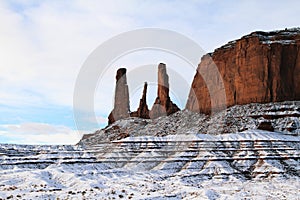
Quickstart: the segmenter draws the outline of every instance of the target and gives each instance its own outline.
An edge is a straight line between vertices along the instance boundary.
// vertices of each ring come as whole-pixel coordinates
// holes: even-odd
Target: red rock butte
[[[269,32],[257,31],[229,43],[215,50],[213,53],[203,56],[199,65],[195,76],[193,80],[190,92],[186,106],[186,109],[197,112],[209,114],[214,110],[235,105],[241,105],[251,103],[261,103],[300,100],[300,28]],[[217,82],[215,74],[213,71],[213,66],[217,67],[223,82],[226,99],[222,102],[220,90],[208,91],[207,85],[214,81]],[[213,94],[215,99],[210,99]],[[213,100],[215,104],[211,104]]]

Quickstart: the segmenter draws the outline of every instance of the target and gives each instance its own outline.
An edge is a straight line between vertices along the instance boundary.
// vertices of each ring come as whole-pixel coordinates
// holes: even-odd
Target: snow
[[[272,40],[267,39],[261,43],[266,44],[270,44],[268,45],[272,44],[276,44],[276,43],[285,45],[294,44],[297,42],[294,40],[276,40],[272,41]]]
[[[217,140],[221,140],[224,141],[228,140],[232,141],[247,140],[261,140],[274,141],[278,140],[285,141],[295,141],[300,142],[300,137],[296,137],[282,134],[283,133],[272,132],[260,130],[249,130],[238,133],[220,135],[216,136]]]
[[[24,152],[22,157],[16,154],[8,156],[1,156],[0,187],[0,198],[45,199],[118,199],[122,198],[127,199],[238,199],[250,198],[254,199],[258,198],[267,199],[294,199],[298,196],[300,183],[299,143],[300,137],[259,130],[250,130],[237,133],[217,135],[195,134],[188,135],[144,136],[129,137],[106,144],[100,144],[86,148],[78,146],[38,146],[16,145],[0,145],[1,152],[6,155],[16,152]],[[54,162],[46,167],[35,164],[28,166],[26,162],[38,161],[45,162],[50,159]],[[2,166],[10,163],[13,168],[6,168]],[[110,152],[103,147],[110,145]],[[247,176],[248,170],[252,173]],[[100,157],[95,159],[100,152]]]
[[[119,140],[113,141],[111,141],[115,143],[134,142],[149,142],[149,141],[157,143],[157,142],[176,141],[184,142],[203,141],[203,140],[210,141],[229,141],[252,140],[272,140],[277,141],[275,140],[288,141],[295,141],[300,142],[300,137],[298,137],[287,135],[281,133],[265,131],[264,130],[260,130],[254,129],[256,130],[249,130],[237,133],[226,134],[218,135],[198,134],[192,135],[186,135],[182,134],[174,135],[168,135],[163,137],[147,136],[143,136],[129,137]]]
[[[240,39],[231,41],[224,45],[219,48],[216,49],[216,51],[219,50],[232,48],[236,46],[237,41],[248,38],[258,37],[259,39],[262,43],[263,44],[271,45],[272,44],[280,44],[284,45],[297,44],[295,43],[299,42],[299,36],[298,38],[296,37],[300,35],[300,28],[292,28],[288,29],[282,30],[268,32],[258,31],[252,33],[248,35],[244,36]]]
[[[35,170],[19,172],[15,172],[8,175],[1,174],[0,189],[0,198],[6,198],[11,195],[15,198],[19,195],[24,199],[55,199],[58,197],[61,199],[69,199],[73,198],[80,199],[107,199],[111,198],[138,199],[214,199],[218,197],[222,199],[241,199],[248,198],[255,199],[259,198],[266,199],[293,199],[297,198],[299,191],[299,179],[285,179],[281,178],[272,180],[264,179],[256,181],[245,181],[237,179],[233,177],[227,180],[217,179],[199,180],[200,176],[178,175],[175,174],[171,175],[163,173],[150,173],[152,172],[135,173],[128,171],[119,174],[118,170],[107,172],[110,176],[99,173],[95,173],[91,168],[86,170],[83,173],[79,170],[71,172],[66,171],[62,172],[61,168],[42,170]]]

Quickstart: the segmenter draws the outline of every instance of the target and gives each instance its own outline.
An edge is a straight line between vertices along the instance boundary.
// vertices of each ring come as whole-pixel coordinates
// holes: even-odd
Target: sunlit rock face
[[[266,32],[254,32],[239,39],[231,42],[217,49],[212,54],[204,55],[198,67],[197,72],[194,78],[186,106],[188,110],[209,114],[214,110],[235,105],[241,105],[251,103],[258,103],[277,102],[291,100],[299,100],[300,98],[300,37],[300,28],[296,29],[288,29],[280,31]],[[223,80],[223,88],[209,90],[208,86],[218,85]],[[220,74],[220,79],[213,69],[216,66]],[[225,91],[226,98],[222,97],[222,90]]]

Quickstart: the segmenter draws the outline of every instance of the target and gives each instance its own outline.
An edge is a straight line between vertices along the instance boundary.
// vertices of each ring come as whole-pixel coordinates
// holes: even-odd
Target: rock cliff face
[[[121,68],[117,70],[116,81],[115,93],[114,102],[114,107],[108,118],[108,123],[110,124],[120,119],[128,118],[130,116],[129,97],[128,87],[127,83],[126,72],[127,71],[125,68]]]
[[[209,114],[215,109],[221,108],[225,106],[241,105],[255,102],[260,103],[275,102],[291,100],[300,100],[300,29],[285,29],[287,30],[268,32],[254,32],[235,41],[229,43],[216,50],[211,54],[203,56],[199,65],[192,84],[186,107],[189,110]],[[222,88],[214,89],[207,87],[215,84],[220,85],[223,80]],[[219,72],[219,79],[213,68],[216,66]],[[222,97],[222,91],[226,93],[226,98]]]
[[[137,117],[147,119],[151,118],[149,116],[149,111],[148,106],[146,102],[147,86],[147,81],[146,83],[145,81],[144,86],[142,97],[140,100],[139,106],[137,111],[131,113],[130,116],[133,117]]]
[[[150,112],[150,118],[156,118],[162,116],[169,115],[176,112],[180,110],[177,106],[177,105],[173,103],[170,99],[169,94],[169,79],[168,75],[166,71],[166,65],[162,63],[161,62],[158,66],[158,84],[157,97],[152,108]]]

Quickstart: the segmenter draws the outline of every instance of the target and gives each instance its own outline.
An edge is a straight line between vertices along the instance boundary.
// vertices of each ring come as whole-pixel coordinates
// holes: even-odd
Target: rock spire
[[[149,116],[149,111],[148,106],[146,100],[147,91],[147,87],[148,85],[146,81],[144,84],[144,85],[142,97],[140,100],[139,106],[137,111],[131,113],[130,116],[133,117],[137,117],[147,119],[151,118]]]
[[[150,112],[150,118],[156,118],[162,116],[169,115],[176,112],[180,110],[177,106],[177,105],[173,103],[170,99],[169,94],[169,78],[166,69],[166,65],[162,63],[161,62],[158,66],[158,83],[157,96],[153,106]]]
[[[128,87],[127,83],[126,72],[127,71],[125,68],[121,68],[117,70],[116,79],[115,95],[114,100],[114,107],[108,118],[108,123],[110,124],[120,119],[126,118],[130,117],[129,97]]]

